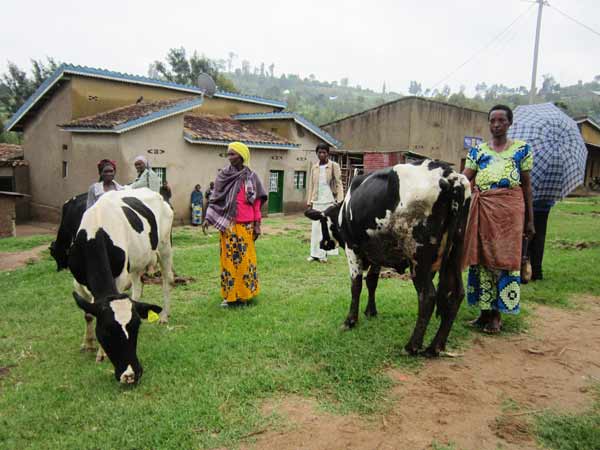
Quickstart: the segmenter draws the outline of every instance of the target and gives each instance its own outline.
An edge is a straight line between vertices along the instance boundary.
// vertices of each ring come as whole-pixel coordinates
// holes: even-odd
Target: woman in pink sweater
[[[209,201],[203,227],[204,233],[209,225],[215,226],[221,233],[221,293],[223,300],[221,306],[226,307],[236,304],[244,304],[260,293],[257,269],[257,261],[254,241],[261,235],[261,206],[267,200],[267,195],[257,174],[249,168],[250,152],[245,143],[233,142],[228,147],[227,155],[230,165],[219,172],[215,181],[215,185]]]

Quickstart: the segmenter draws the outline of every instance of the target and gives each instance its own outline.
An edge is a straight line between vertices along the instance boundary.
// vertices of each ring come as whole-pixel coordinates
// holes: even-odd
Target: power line
[[[557,8],[556,6],[552,5],[545,5],[552,8],[565,17],[586,29],[590,31],[598,36],[600,36],[600,32],[599,32],[595,30],[564,12]]]
[[[529,13],[535,4],[531,4],[528,8],[515,19],[505,28],[499,33],[495,36],[483,47],[476,52],[470,57],[461,64],[455,69],[439,81],[434,84],[431,88],[432,90],[451,77],[461,69],[477,57],[481,53],[486,50],[506,33],[518,22]]]

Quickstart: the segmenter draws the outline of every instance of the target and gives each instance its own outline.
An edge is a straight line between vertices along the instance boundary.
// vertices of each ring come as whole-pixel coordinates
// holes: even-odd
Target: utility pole
[[[545,0],[535,0],[538,4],[538,11],[536,32],[535,39],[534,54],[532,74],[532,78],[530,91],[529,104],[533,104],[536,92],[536,87],[537,65],[538,61],[539,41],[541,29],[542,12]]]

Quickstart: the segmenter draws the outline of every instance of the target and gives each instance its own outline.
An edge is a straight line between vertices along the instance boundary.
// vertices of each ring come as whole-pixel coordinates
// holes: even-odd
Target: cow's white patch
[[[129,299],[125,298],[126,299],[114,300],[110,302],[110,306],[114,313],[115,320],[120,324],[123,331],[127,339],[130,339],[127,331],[126,326],[130,321],[132,317],[132,304]]]
[[[128,365],[125,371],[121,374],[120,378],[120,382],[122,383],[129,384],[133,383],[135,380],[135,374],[131,366],[132,365]]]
[[[393,170],[396,172],[399,178],[399,183],[400,207],[410,209],[414,206],[419,208],[425,216],[429,216],[434,203],[438,199],[441,189],[439,185],[439,181],[442,176],[443,171],[440,167],[432,170],[428,169],[429,160],[425,160],[422,164],[418,165],[402,164],[394,166]]]
[[[386,210],[386,214],[383,218],[379,218],[375,217],[376,229],[367,229],[366,232],[368,235],[372,237],[381,232],[385,232],[389,230],[391,224],[392,210]]]
[[[350,275],[351,279],[355,279],[362,274],[362,268],[358,258],[353,250],[346,245],[345,252],[349,268]]]

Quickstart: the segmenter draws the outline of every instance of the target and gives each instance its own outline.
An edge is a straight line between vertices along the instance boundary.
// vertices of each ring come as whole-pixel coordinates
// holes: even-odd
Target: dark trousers
[[[546,233],[547,229],[547,224],[550,210],[546,211],[534,211],[534,220],[535,234],[529,245],[529,255],[532,268],[532,279],[542,279],[542,265]]]

